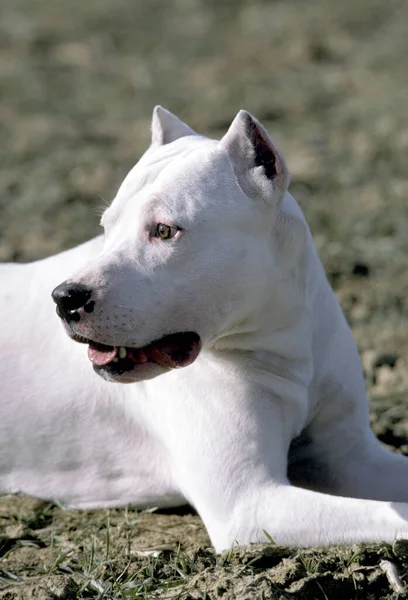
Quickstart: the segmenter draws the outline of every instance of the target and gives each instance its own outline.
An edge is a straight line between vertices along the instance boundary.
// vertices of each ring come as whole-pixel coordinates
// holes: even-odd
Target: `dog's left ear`
[[[265,128],[247,111],[241,110],[235,118],[226,134],[222,139],[220,143],[228,152],[238,183],[246,195],[252,198],[257,197],[261,198],[269,204],[279,207],[289,184],[290,177],[282,155],[271,139]]]
[[[152,132],[152,144],[162,145],[170,143],[182,137],[195,135],[199,135],[197,133],[183,122],[176,116],[169,111],[158,105],[154,108],[153,112],[151,128]]]

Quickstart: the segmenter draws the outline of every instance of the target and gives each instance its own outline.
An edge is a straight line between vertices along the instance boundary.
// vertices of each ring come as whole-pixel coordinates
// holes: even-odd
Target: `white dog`
[[[221,142],[201,137],[170,113],[157,106],[153,115],[151,146],[125,180],[102,220],[105,235],[52,258],[31,264],[1,266],[1,319],[0,490],[4,493],[21,491],[42,498],[57,499],[69,507],[174,506],[189,502],[199,511],[217,551],[239,544],[268,540],[268,533],[279,544],[314,545],[378,541],[408,536],[408,459],[383,450],[370,428],[363,376],[355,343],[316,253],[304,216],[287,189],[289,177],[283,158],[263,127],[249,114],[241,110]],[[66,332],[56,316],[51,291],[58,284],[52,295]]]

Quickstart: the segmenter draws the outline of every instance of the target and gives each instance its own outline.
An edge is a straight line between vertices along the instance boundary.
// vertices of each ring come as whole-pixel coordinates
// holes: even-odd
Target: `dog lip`
[[[144,364],[155,364],[166,369],[174,369],[187,366],[195,361],[201,350],[201,338],[197,333],[192,331],[178,332],[166,335],[143,346],[124,346],[127,352],[126,358],[117,360],[119,346],[97,342],[68,329],[68,335],[75,341],[89,345],[88,356],[98,370],[109,368],[115,371],[131,371]],[[106,363],[98,362],[103,360],[102,355],[96,359],[92,354],[92,350],[98,350],[107,352]]]
[[[93,340],[91,340],[79,334],[75,333],[70,329],[67,328],[67,332],[70,338],[71,339],[76,342],[83,344],[88,344],[93,343]]]

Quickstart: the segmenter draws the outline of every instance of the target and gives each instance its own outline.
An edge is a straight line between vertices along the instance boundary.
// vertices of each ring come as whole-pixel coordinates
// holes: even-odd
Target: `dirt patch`
[[[2,501],[2,524],[7,523],[0,541],[1,566],[0,579],[2,585],[1,600],[22,600],[38,598],[50,600],[84,598],[191,598],[251,600],[255,598],[295,598],[304,599],[387,598],[395,591],[390,585],[382,560],[397,572],[401,586],[408,582],[408,542],[398,541],[391,547],[387,545],[366,546],[362,545],[340,548],[302,550],[276,546],[272,544],[236,548],[217,556],[209,546],[209,540],[198,517],[193,514],[167,514],[140,512],[134,510],[76,511],[65,512],[49,504],[18,496]],[[53,519],[42,528],[38,517],[43,514]]]

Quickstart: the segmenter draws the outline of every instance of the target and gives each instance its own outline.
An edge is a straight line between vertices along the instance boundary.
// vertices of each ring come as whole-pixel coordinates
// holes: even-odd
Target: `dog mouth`
[[[137,371],[151,364],[155,364],[168,369],[174,369],[186,367],[196,360],[201,348],[201,341],[199,335],[194,332],[180,332],[167,335],[160,339],[140,348],[135,348],[123,346],[110,346],[82,338],[77,337],[76,340],[88,344],[88,357],[96,371],[107,371],[113,375],[120,375],[128,371]]]

